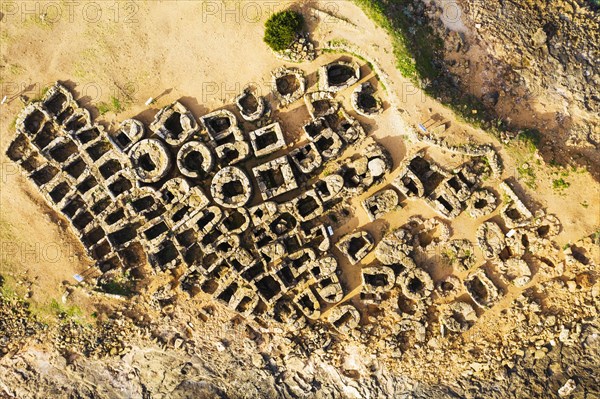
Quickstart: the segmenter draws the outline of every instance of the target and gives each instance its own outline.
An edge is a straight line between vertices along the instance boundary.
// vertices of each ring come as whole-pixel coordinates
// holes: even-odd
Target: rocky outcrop
[[[412,17],[428,22],[444,43],[436,62],[447,82],[443,84],[437,81],[434,90],[441,95],[454,91],[456,97],[469,96],[478,103],[479,114],[486,113],[488,119],[500,118],[506,122],[505,127],[514,132],[527,128],[539,130],[542,134],[541,154],[546,162],[575,163],[588,168],[597,179],[600,175],[598,149],[600,145],[600,125],[596,116],[600,109],[600,100],[596,88],[600,83],[600,70],[598,56],[600,49],[600,22],[597,2],[585,0],[573,0],[546,2],[534,2],[522,0],[507,2],[487,2],[462,0],[455,2],[424,2],[405,11]]]

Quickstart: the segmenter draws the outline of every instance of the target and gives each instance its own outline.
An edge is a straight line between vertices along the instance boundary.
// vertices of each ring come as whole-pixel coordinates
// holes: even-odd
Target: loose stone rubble
[[[379,192],[363,201],[363,206],[369,218],[373,221],[396,209],[396,208],[400,203],[400,198],[394,189],[387,189]]]
[[[277,57],[287,61],[293,62],[297,62],[312,61],[316,58],[316,54],[314,44],[310,40],[307,34],[304,35],[300,34],[296,38],[284,51],[275,53]]]

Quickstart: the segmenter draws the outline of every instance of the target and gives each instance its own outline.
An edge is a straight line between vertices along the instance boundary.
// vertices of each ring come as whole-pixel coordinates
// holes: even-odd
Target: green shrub
[[[294,40],[301,29],[304,22],[303,16],[297,12],[289,10],[272,14],[265,23],[265,28],[264,42],[275,51],[282,51],[288,48]]]
[[[570,183],[566,181],[562,178],[557,179],[553,180],[553,188],[558,191],[563,190],[569,187],[570,185]]]

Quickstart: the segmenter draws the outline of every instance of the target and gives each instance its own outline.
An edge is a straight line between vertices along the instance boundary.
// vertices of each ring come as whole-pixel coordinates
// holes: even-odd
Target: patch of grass
[[[122,104],[120,100],[119,99],[115,97],[111,97],[111,104],[114,111],[119,112],[123,110],[124,109]]]
[[[338,167],[337,164],[333,163],[330,163],[326,164],[322,173],[322,177],[326,177],[336,172]]]
[[[98,104],[97,108],[100,115],[103,115],[107,113],[111,110],[109,104],[104,102],[102,102]]]
[[[109,294],[128,297],[134,295],[134,282],[128,272],[126,272],[121,275],[115,276],[109,281],[100,282],[97,288],[100,291]]]
[[[4,220],[0,219],[0,239],[3,241],[15,240],[15,236],[13,232],[13,226],[8,222]]]
[[[83,317],[83,312],[77,305],[69,306],[65,305],[61,303],[54,299],[52,299],[49,306],[51,311],[56,314],[59,318],[68,319],[79,319]]]
[[[90,48],[82,50],[80,54],[78,54],[74,61],[73,68],[73,74],[78,78],[83,80],[92,78],[97,79],[94,73],[98,64],[98,61],[102,54],[99,49],[88,49]],[[98,36],[93,36],[95,43],[98,39]],[[101,49],[105,54],[108,50],[103,48]]]
[[[11,299],[15,298],[18,296],[16,292],[13,288],[13,287],[9,285],[5,282],[3,277],[3,281],[1,286],[0,287],[0,296],[1,294],[4,298]]]
[[[98,111],[101,116],[109,112],[113,112],[113,113],[117,114],[121,112],[125,109],[123,103],[117,97],[111,96],[110,101],[108,102],[100,102],[97,106]]]
[[[9,64],[8,69],[9,74],[13,76],[17,75],[24,71],[25,69],[20,65],[15,63],[13,64]]]
[[[535,172],[532,168],[531,165],[529,165],[525,163],[518,167],[517,170],[519,174],[519,176],[525,183],[529,188],[534,189],[537,187],[536,180],[536,176]]]
[[[41,101],[49,90],[51,88],[48,86],[44,87],[43,87],[37,95],[29,100],[32,102],[37,102]]]
[[[49,21],[54,20],[51,18],[53,17],[49,18],[47,16],[36,13],[37,14],[32,14],[27,17],[23,22],[24,25],[29,27],[31,26],[35,26],[46,29],[50,28],[54,25]]]
[[[105,283],[100,286],[101,291],[109,294],[121,296],[130,296],[132,293],[131,289],[126,285],[122,283],[114,281],[109,282]]]
[[[15,116],[12,120],[9,125],[9,130],[12,131],[16,130],[16,126],[17,116]]]
[[[269,47],[275,51],[282,51],[288,48],[295,39],[297,35],[301,30],[304,23],[304,17],[300,13],[290,10],[278,12],[270,16],[265,23],[265,32],[263,40]]]
[[[587,209],[589,207],[589,203],[586,201],[585,201],[581,203],[582,206]]]
[[[591,235],[592,240],[597,243],[600,243],[600,229],[596,231]]]
[[[11,42],[11,38],[7,31],[6,30],[2,30],[1,32],[0,30],[0,41],[1,41],[6,44],[8,44]]]
[[[416,16],[413,4],[410,0],[397,0],[393,1],[377,0],[353,0],[367,16],[388,33],[392,39],[393,49],[397,69],[417,87],[422,87],[426,94],[437,99],[453,111],[459,119],[474,126],[498,135],[501,130],[506,128],[505,123],[492,112],[487,109],[478,97],[461,91],[454,83],[454,77],[445,71],[443,67],[443,41],[427,23],[421,23],[420,19],[427,19],[425,15]],[[412,12],[407,11],[412,8]]]
[[[0,272],[4,273],[0,277],[0,296],[9,300],[17,300],[25,303],[32,319],[45,325],[52,325],[62,320],[72,320],[78,323],[85,323],[85,316],[82,310],[77,306],[73,306],[65,305],[50,297],[30,297],[30,292],[27,284],[21,282],[12,274],[18,268],[3,260],[0,266]]]
[[[422,52],[415,51],[425,35],[423,30],[415,31],[416,36],[422,39],[412,43],[407,34],[409,28],[413,25],[406,15],[395,11],[393,21],[388,16],[390,5],[380,0],[354,0],[357,5],[364,11],[366,15],[378,25],[391,35],[393,47],[393,51],[396,61],[396,67],[403,75],[414,83],[420,86],[420,82],[421,74],[426,71],[425,76],[431,76],[432,72],[430,68],[426,66],[428,62],[418,64],[423,67],[420,71],[417,66],[419,61],[426,61],[431,51]],[[393,4],[398,5],[404,3],[403,1],[398,1]],[[427,46],[431,49],[433,46]]]
[[[385,84],[380,80],[378,78],[378,82],[384,92],[387,92],[387,88]]]
[[[517,137],[518,141],[522,143],[528,150],[529,152],[533,153],[538,150],[541,141],[541,137],[540,132],[536,129],[525,129],[520,131]]]
[[[443,252],[442,255],[450,264],[452,264],[457,261],[457,257],[455,252],[451,250],[447,250]]]
[[[558,191],[562,191],[570,187],[570,183],[566,181],[561,177],[561,178],[553,180],[552,186],[553,188],[554,189]]]

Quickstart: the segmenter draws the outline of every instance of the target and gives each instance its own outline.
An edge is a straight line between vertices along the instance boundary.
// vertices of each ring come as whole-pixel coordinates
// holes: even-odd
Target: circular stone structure
[[[246,173],[240,168],[232,166],[228,166],[218,171],[213,178],[211,185],[211,194],[215,202],[220,205],[227,208],[235,208],[245,206],[251,198],[252,192],[252,185]]]
[[[145,183],[155,183],[165,176],[171,168],[172,163],[170,154],[165,144],[160,140],[151,138],[142,140],[136,143],[132,148],[130,152],[130,157],[134,171],[140,180]]]
[[[182,146],[178,152],[177,157],[177,165],[181,173],[186,176],[192,178],[197,178],[205,176],[212,171],[214,164],[214,158],[209,148],[204,144],[198,141],[189,141]]]
[[[397,283],[401,287],[403,295],[411,300],[418,301],[428,297],[434,288],[434,284],[429,274],[425,271],[421,269],[415,268],[415,269],[407,271],[398,276]]]

